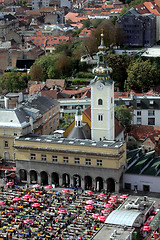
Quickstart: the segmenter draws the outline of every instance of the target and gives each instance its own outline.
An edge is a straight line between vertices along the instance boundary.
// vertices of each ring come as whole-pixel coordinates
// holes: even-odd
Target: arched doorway
[[[20,182],[27,182],[27,171],[24,169],[20,169],[19,174],[20,178]]]
[[[95,188],[96,186],[97,191],[101,191],[103,188],[103,179],[101,177],[97,177],[96,179],[96,183]]]
[[[55,172],[53,172],[51,176],[52,182],[52,184],[56,185],[55,186],[55,187],[59,186],[59,177],[57,173]]]
[[[113,178],[108,178],[107,181],[107,191],[112,192],[116,191],[115,190],[115,182]]]
[[[43,170],[40,174],[41,178],[41,185],[46,186],[44,185],[48,185],[48,174],[44,171]]]
[[[85,182],[85,189],[91,189],[92,187],[92,178],[89,176],[85,176],[84,180]]]
[[[73,187],[76,188],[80,188],[81,186],[81,177],[77,174],[76,173],[73,177]]]
[[[69,187],[70,185],[70,178],[69,174],[66,174],[66,173],[62,175],[62,186],[65,187]]]
[[[34,184],[37,183],[37,172],[35,170],[31,170],[30,173],[30,184]]]
[[[4,152],[4,159],[9,160],[10,158],[9,152],[5,151],[7,152]]]

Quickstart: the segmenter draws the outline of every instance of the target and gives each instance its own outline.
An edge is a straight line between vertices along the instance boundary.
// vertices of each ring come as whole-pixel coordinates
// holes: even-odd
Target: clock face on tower
[[[102,84],[104,83],[98,83],[97,86],[98,91],[99,90],[103,90],[104,85]]]

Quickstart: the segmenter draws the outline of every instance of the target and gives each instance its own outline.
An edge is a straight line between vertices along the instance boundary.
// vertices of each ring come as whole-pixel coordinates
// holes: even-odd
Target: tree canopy
[[[125,127],[127,131],[129,131],[132,119],[133,114],[133,110],[132,108],[128,108],[124,105],[120,105],[122,106],[115,106],[115,115],[120,122],[121,120],[121,122]]]
[[[0,77],[0,89],[1,91],[6,90],[8,91],[6,92],[18,92],[23,89],[27,87],[27,80],[26,82],[27,77],[26,76],[22,76],[21,73],[18,73],[13,71],[11,72],[6,73]]]
[[[144,61],[142,58],[138,58],[138,59],[131,61],[131,62],[127,70],[128,75],[126,83],[126,90],[132,89],[135,90],[140,90],[144,92],[148,91],[149,90],[151,86],[156,85],[157,82],[158,84],[158,78],[157,74],[158,70],[155,64],[151,64],[150,60],[148,59]]]

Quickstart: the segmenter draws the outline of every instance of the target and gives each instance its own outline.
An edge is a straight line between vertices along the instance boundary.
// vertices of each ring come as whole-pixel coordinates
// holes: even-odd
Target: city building
[[[97,67],[93,70],[95,77],[91,82],[91,139],[77,138],[68,138],[56,137],[53,135],[48,136],[44,135],[35,135],[31,134],[24,136],[15,139],[14,146],[16,153],[16,163],[17,177],[20,183],[27,183],[32,184],[37,183],[45,185],[48,184],[53,184],[57,186],[66,186],[81,187],[84,189],[96,188],[98,190],[104,189],[119,192],[122,186],[122,174],[124,170],[126,162],[126,144],[122,141],[115,141],[114,138],[115,133],[114,116],[114,84],[109,75],[111,69],[107,67],[104,58],[106,49],[103,43],[103,34],[101,34],[101,44],[99,47]],[[82,128],[81,123],[82,119],[80,107],[77,108],[78,112],[75,123],[77,128]],[[86,112],[86,119],[87,117],[87,110]]]
[[[125,38],[124,43],[125,45],[134,46],[139,46],[152,47],[156,42],[156,19],[155,15],[150,13],[144,14],[140,14],[133,8],[132,8],[129,10],[123,15],[118,19],[116,23],[121,26],[125,33]]]

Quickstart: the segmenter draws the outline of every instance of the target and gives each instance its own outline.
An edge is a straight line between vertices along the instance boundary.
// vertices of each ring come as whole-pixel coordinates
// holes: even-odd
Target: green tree
[[[143,58],[139,58],[131,62],[127,70],[128,75],[126,83],[126,87],[129,89],[138,90],[144,91],[144,92],[149,90],[151,86],[155,85],[158,81],[157,76],[157,68],[155,64],[150,64],[152,63],[148,60],[145,61],[141,59]]]
[[[89,28],[91,25],[91,23],[89,19],[87,19],[83,21],[83,28]]]
[[[30,76],[32,81],[42,81],[43,79],[43,71],[40,65],[34,64],[33,65],[30,70]]]
[[[71,124],[74,119],[74,114],[65,113],[63,117],[61,118],[60,125],[60,129],[66,130],[69,125]]]
[[[133,109],[129,107],[128,109],[125,105],[120,105],[122,106],[115,106],[115,115],[118,120],[125,126],[127,132],[128,131],[129,131],[133,115]]]
[[[18,92],[26,87],[27,87],[27,83],[24,78],[24,77],[21,76],[21,73],[13,72],[14,71],[6,73],[0,77],[0,87],[1,91],[5,89],[9,92]]]

